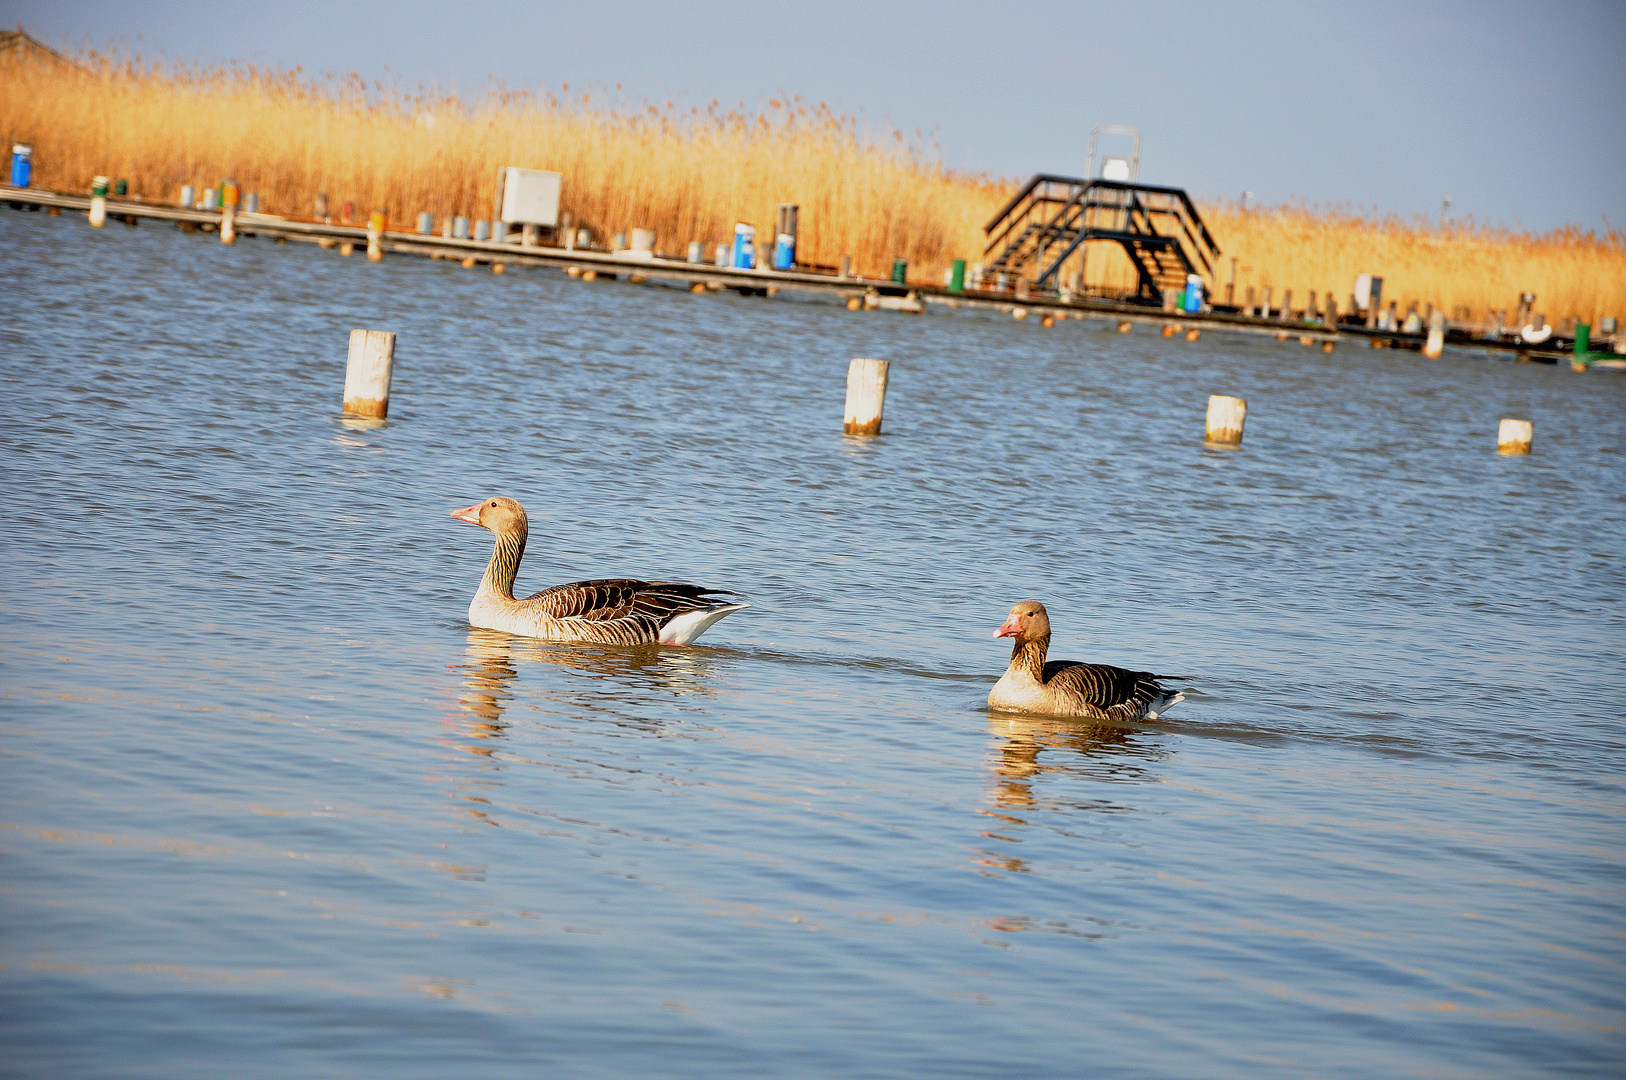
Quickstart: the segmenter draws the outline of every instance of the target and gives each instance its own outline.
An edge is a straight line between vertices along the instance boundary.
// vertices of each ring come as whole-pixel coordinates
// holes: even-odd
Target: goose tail
[[[659,642],[663,644],[682,645],[690,644],[714,624],[730,614],[748,608],[750,604],[742,603],[724,604],[684,613],[669,620],[660,629]]]

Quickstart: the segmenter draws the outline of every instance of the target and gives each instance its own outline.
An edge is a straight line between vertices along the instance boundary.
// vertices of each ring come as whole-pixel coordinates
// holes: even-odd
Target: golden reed
[[[328,192],[334,208],[353,201],[359,218],[380,207],[398,228],[411,228],[417,212],[489,218],[496,170],[506,164],[562,172],[562,208],[601,238],[637,227],[653,228],[668,252],[682,252],[690,240],[729,242],[736,221],[756,223],[759,238],[770,238],[778,202],[800,204],[799,257],[832,266],[846,253],[867,276],[886,276],[895,257],[909,260],[911,279],[937,281],[953,258],[981,259],[984,225],[1018,185],[949,171],[929,161],[897,132],[882,146],[862,138],[857,124],[822,105],[774,101],[766,113],[647,107],[637,113],[596,108],[591,97],[494,91],[470,103],[450,94],[392,91],[358,79],[315,81],[296,71],[172,68],[87,55],[74,65],[19,52],[0,60],[0,109],[6,140],[33,144],[38,186],[83,191],[97,173],[123,179],[148,200],[174,201],[183,184],[210,185],[229,175],[273,212],[309,214],[316,192]],[[1550,320],[1626,313],[1626,238],[1566,228],[1539,236],[1469,226],[1445,230],[1336,212],[1240,210],[1224,203],[1201,207],[1223,253],[1213,282],[1220,297],[1236,256],[1238,302],[1248,286],[1292,289],[1300,307],[1308,290],[1333,291],[1344,307],[1358,272],[1384,276],[1384,297],[1474,312],[1515,308],[1519,291],[1533,291]],[[1134,277],[1116,248],[1091,245],[1091,278],[1130,289]]]

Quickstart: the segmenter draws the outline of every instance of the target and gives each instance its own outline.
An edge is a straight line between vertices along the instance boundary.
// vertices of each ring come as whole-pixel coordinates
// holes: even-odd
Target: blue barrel
[[[777,270],[787,271],[793,268],[795,264],[796,237],[788,233],[780,233],[777,237],[773,261],[773,267]]]
[[[731,263],[734,268],[754,269],[756,261],[754,243],[754,226],[744,223],[736,223]]]
[[[1202,310],[1204,289],[1201,275],[1189,274],[1187,278],[1186,287],[1183,303],[1184,310],[1191,314]]]
[[[29,187],[31,183],[32,148],[30,145],[18,143],[13,145],[10,184],[16,187]]]

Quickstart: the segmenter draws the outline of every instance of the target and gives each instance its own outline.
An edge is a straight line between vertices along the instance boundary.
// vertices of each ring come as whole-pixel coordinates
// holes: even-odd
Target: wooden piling
[[[381,244],[382,236],[387,226],[387,216],[385,211],[381,209],[376,209],[370,212],[367,235],[367,259],[374,262],[381,261],[383,257],[383,250]]]
[[[92,197],[88,215],[89,224],[93,227],[104,228],[107,214],[107,195],[109,182],[107,177],[103,176],[94,177],[91,191]]]
[[[329,196],[325,193],[319,193],[315,196],[313,210],[313,216],[319,221],[327,222],[329,218]]]
[[[350,257],[354,251],[354,243],[349,241],[339,244],[339,254],[344,257]]]
[[[1436,309],[1429,314],[1429,327],[1427,339],[1423,350],[1424,355],[1432,359],[1439,358],[1443,350],[1443,346],[1445,330],[1445,318],[1442,310]]]
[[[1201,334],[1201,329],[1193,328],[1186,331],[1184,336],[1186,341],[1193,342],[1200,340]]]
[[[233,182],[227,179],[222,186],[222,219],[220,229],[221,242],[228,245],[233,244],[236,238],[235,219],[241,199],[240,188]]]
[[[1229,396],[1211,395],[1208,402],[1206,422],[1206,439],[1210,442],[1224,444],[1241,444],[1247,408],[1245,399]]]
[[[1530,453],[1533,440],[1533,422],[1510,418],[1504,418],[1500,421],[1498,433],[1498,451],[1503,454],[1517,455]]]
[[[854,358],[849,366],[843,430],[846,435],[878,435],[881,430],[885,394],[888,380],[889,362],[885,360]]]
[[[1125,334],[1130,333],[1133,328],[1133,323],[1128,320],[1123,320],[1118,323],[1117,328],[1118,332]]]
[[[343,404],[345,413],[369,419],[383,419],[387,417],[396,336],[394,332],[354,329],[350,335]]]

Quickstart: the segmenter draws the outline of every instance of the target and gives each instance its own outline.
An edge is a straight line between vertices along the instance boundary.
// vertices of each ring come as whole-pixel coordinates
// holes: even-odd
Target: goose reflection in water
[[[1021,716],[1002,712],[989,715],[989,731],[996,738],[991,769],[999,779],[993,791],[995,804],[1003,808],[1025,808],[1041,804],[1090,808],[1112,807],[1110,800],[1072,802],[1064,798],[1040,799],[1034,792],[1034,782],[1046,774],[1112,782],[1144,782],[1153,778],[1146,764],[1163,756],[1163,749],[1137,741],[1135,728],[1058,718]]]
[[[473,740],[490,740],[504,736],[509,726],[502,716],[511,704],[519,674],[528,664],[548,664],[590,677],[593,683],[588,689],[570,685],[528,685],[531,706],[547,711],[558,708],[597,714],[614,722],[646,729],[659,729],[662,723],[629,715],[629,710],[652,703],[670,709],[672,698],[713,693],[709,683],[714,671],[711,660],[690,649],[681,653],[657,647],[625,647],[543,642],[494,630],[471,628],[468,632],[467,663],[451,667],[461,673],[458,692],[459,710],[454,716],[460,735]],[[468,752],[490,756],[495,745],[475,743],[464,747]],[[655,691],[658,700],[652,702],[647,691]]]

